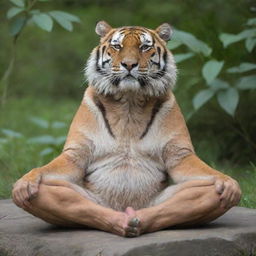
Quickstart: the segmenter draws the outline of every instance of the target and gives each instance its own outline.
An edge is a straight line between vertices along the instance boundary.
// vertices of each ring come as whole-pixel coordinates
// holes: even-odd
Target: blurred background
[[[256,2],[251,0],[174,0],[170,1],[162,0],[111,0],[107,1],[99,0],[57,0],[53,1],[41,0],[13,0],[9,1],[1,1],[0,8],[0,126],[0,198],[9,198],[13,182],[31,169],[47,163],[60,153],[72,118],[78,107],[87,84],[83,72],[88,56],[100,40],[94,31],[96,22],[104,19],[114,27],[129,25],[137,25],[154,28],[165,22],[170,23],[174,29],[174,35],[168,46],[175,56],[179,72],[177,85],[174,91],[186,120],[197,154],[210,165],[239,180],[243,191],[241,206],[256,208],[256,53]]]

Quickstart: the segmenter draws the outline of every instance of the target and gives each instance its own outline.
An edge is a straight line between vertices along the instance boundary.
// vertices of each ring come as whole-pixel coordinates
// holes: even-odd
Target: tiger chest
[[[95,147],[95,153],[94,158],[88,168],[87,171],[86,181],[90,184],[89,188],[102,199],[105,200],[106,205],[120,210],[130,205],[136,208],[139,208],[144,206],[160,191],[166,186],[167,179],[165,167],[158,147],[151,142],[151,148],[147,148],[147,146],[141,142],[126,141],[118,142],[109,141],[109,145],[99,146],[99,148]]]

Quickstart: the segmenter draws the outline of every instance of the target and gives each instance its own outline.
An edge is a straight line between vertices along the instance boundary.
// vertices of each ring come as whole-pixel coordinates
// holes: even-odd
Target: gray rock
[[[256,255],[256,210],[239,207],[234,208],[214,222],[203,227],[190,229],[170,229],[143,235],[137,238],[124,238],[101,231],[85,229],[62,229],[54,227],[28,214],[21,209],[17,208],[10,200],[0,200],[0,256],[71,256],[75,255],[88,256],[165,256],[173,255],[182,256],[212,256],[223,255],[227,256],[231,255],[250,256]]]

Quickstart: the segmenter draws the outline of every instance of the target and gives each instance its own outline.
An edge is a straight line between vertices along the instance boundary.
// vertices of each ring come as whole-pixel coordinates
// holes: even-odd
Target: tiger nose
[[[121,63],[121,65],[127,69],[129,71],[130,71],[134,68],[138,66],[138,62],[137,61],[129,60],[123,60]]]

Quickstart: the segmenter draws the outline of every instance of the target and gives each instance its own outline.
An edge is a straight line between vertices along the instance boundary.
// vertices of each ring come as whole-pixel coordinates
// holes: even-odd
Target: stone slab
[[[248,256],[256,255],[256,210],[239,207],[235,207],[218,219],[212,223],[199,228],[187,229],[170,229],[143,235],[136,238],[124,238],[104,232],[90,229],[62,229],[54,227],[28,214],[14,205],[10,200],[0,200],[0,256],[83,256],[167,256],[171,255],[184,256],[214,256],[223,255],[227,256],[231,255]]]

